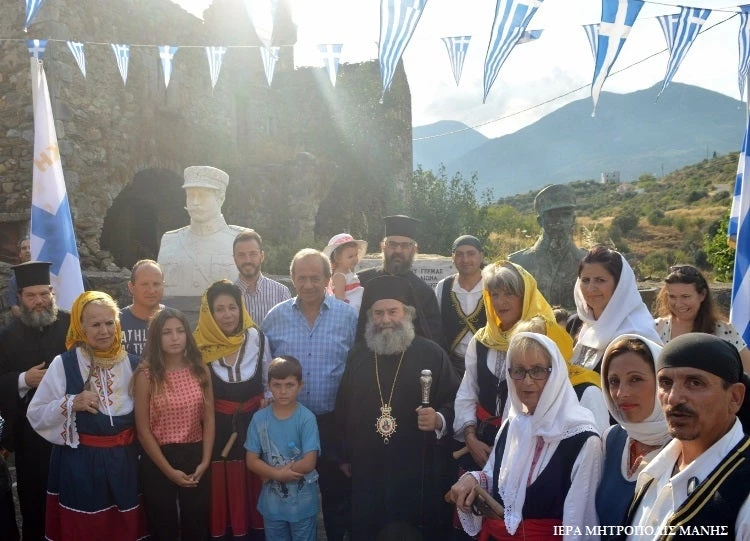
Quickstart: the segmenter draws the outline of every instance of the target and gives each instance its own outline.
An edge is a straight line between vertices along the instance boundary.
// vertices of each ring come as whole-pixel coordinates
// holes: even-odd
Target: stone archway
[[[110,251],[117,266],[129,268],[140,259],[148,258],[156,260],[163,232],[187,225],[190,220],[185,210],[185,197],[182,187],[182,178],[173,172],[165,169],[149,169],[137,173],[130,184],[123,189],[110,207],[104,220],[100,242],[101,249]]]

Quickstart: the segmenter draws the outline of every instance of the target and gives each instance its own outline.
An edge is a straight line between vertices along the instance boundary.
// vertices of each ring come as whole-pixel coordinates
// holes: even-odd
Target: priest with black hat
[[[50,282],[50,262],[31,261],[12,267],[18,288],[18,304],[21,314],[0,330],[0,415],[7,421],[0,444],[9,451],[14,451],[17,476],[17,486],[23,523],[23,541],[44,539],[46,490],[51,445],[33,430],[26,418],[27,407],[43,377],[50,362],[58,355],[66,351],[65,340],[70,321],[70,315],[58,309]]]
[[[336,420],[341,433],[344,462],[342,469],[350,473],[352,481],[352,539],[361,540],[375,539],[385,527],[406,523],[421,529],[425,539],[450,539],[451,508],[442,499],[450,484],[441,474],[446,453],[437,445],[440,438],[452,435],[453,403],[459,382],[445,351],[435,343],[416,334],[413,322],[416,316],[414,291],[406,278],[385,275],[372,279],[364,292],[359,319],[366,322],[363,338],[358,340],[350,353],[337,396],[335,410]]]
[[[381,244],[383,266],[358,272],[358,277],[362,286],[367,289],[369,281],[382,275],[394,275],[403,277],[407,280],[413,289],[416,299],[414,306],[417,312],[415,326],[417,334],[434,341],[444,346],[441,317],[440,311],[435,294],[431,287],[416,275],[411,269],[414,258],[418,251],[418,245],[416,239],[417,228],[420,221],[405,215],[396,215],[384,217],[385,227],[385,236]],[[361,331],[362,323],[358,329],[358,338],[362,338]]]

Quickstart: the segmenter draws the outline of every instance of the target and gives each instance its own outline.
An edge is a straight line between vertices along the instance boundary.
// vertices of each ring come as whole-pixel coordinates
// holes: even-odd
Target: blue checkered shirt
[[[277,305],[267,314],[262,324],[262,329],[268,339],[272,356],[289,355],[296,357],[302,365],[304,386],[297,397],[300,402],[318,416],[333,411],[338,387],[343,374],[348,354],[354,343],[358,314],[354,308],[330,295],[326,295],[314,324],[311,329],[299,306],[297,296]]]

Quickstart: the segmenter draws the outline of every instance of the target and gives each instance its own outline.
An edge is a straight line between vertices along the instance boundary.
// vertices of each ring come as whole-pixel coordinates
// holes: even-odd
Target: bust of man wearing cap
[[[223,170],[208,166],[192,166],[185,169],[183,187],[186,192],[186,209],[190,217],[190,225],[177,230],[166,232],[161,239],[158,261],[163,270],[165,282],[164,297],[191,296],[200,296],[214,281],[232,276],[236,271],[233,255],[233,239],[247,228],[227,224],[221,212],[229,177]]]
[[[571,308],[576,307],[573,294],[580,260],[586,255],[586,250],[577,247],[573,242],[572,235],[575,222],[575,197],[572,189],[567,186],[554,184],[543,188],[535,197],[534,206],[538,222],[542,229],[542,233],[534,245],[526,249],[511,254],[508,259],[512,262],[524,267],[536,280],[539,289],[550,304]]]
[[[730,343],[712,335],[701,333],[688,333],[675,338],[664,347],[655,362],[657,396],[665,416],[670,434],[673,438],[642,471],[637,478],[634,498],[624,524],[636,527],[628,538],[649,539],[672,538],[669,533],[676,534],[676,540],[690,534],[706,538],[718,535],[731,539],[750,539],[750,439],[744,433],[740,419],[746,394],[747,376],[743,374],[739,353]]]

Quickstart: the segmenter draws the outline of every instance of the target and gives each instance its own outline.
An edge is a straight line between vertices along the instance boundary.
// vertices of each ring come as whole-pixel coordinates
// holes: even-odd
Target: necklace
[[[383,438],[384,444],[389,444],[391,436],[395,433],[397,426],[396,420],[391,414],[392,408],[391,404],[400,367],[402,363],[405,351],[401,355],[394,378],[388,402],[384,401],[379,378],[378,361],[377,352],[375,355],[375,366],[376,378],[381,404],[380,410],[382,414],[376,420],[375,426],[377,431]]]
[[[628,477],[631,477],[635,473],[645,457],[651,452],[660,446],[653,446],[642,443],[632,439],[630,446],[629,453],[629,462],[627,472]]]

